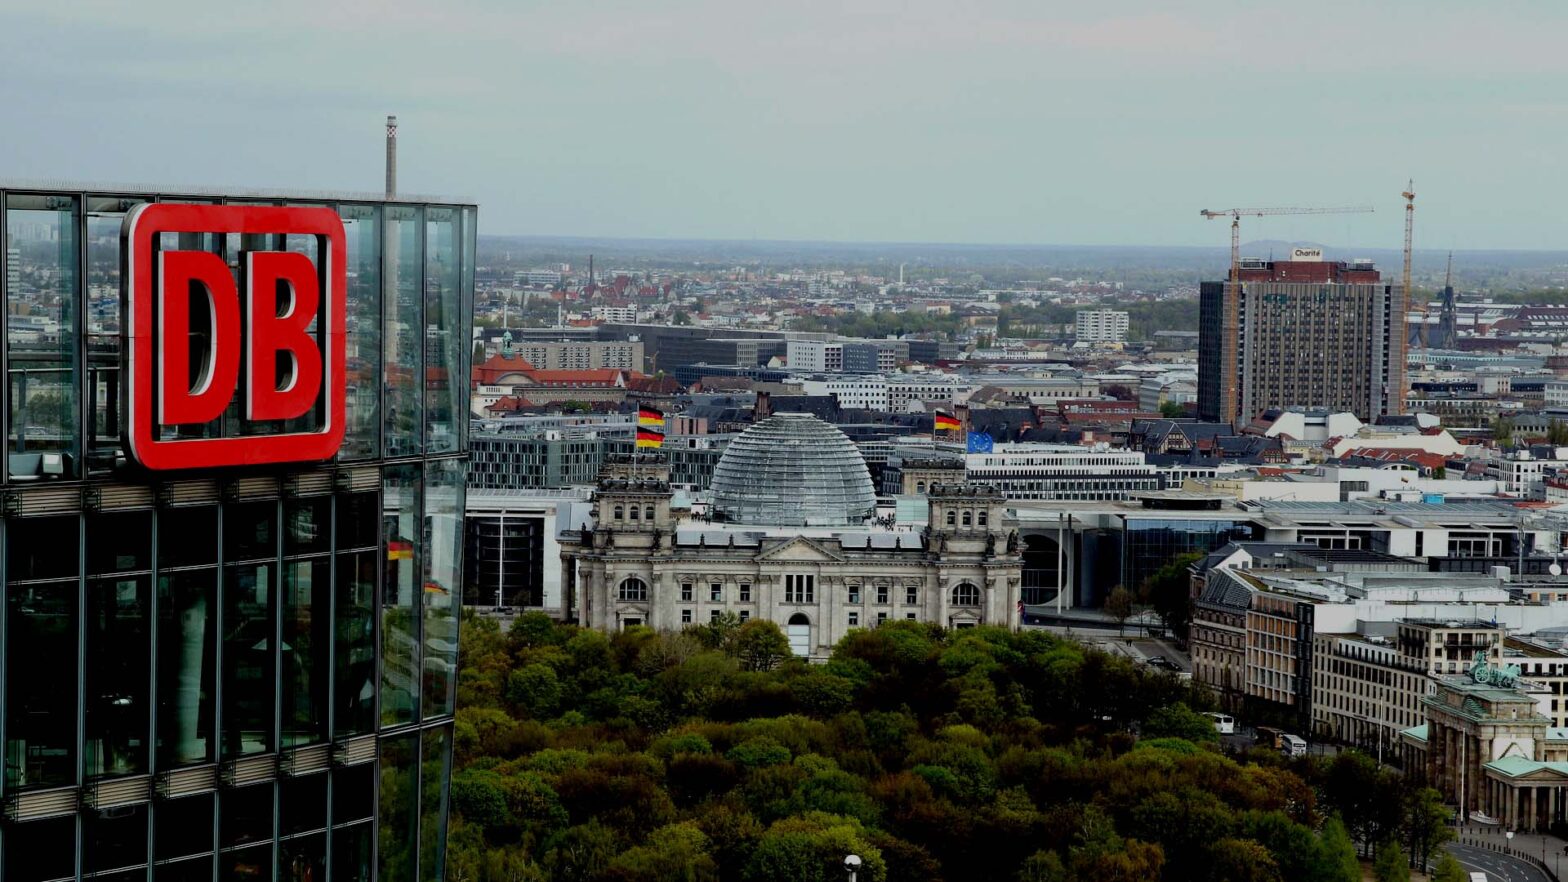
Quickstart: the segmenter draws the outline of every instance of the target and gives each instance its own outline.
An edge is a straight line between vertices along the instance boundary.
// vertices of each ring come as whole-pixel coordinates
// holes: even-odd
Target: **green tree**
[[[1513,442],[1514,422],[1508,417],[1498,417],[1493,421],[1492,432],[1495,443],[1500,447],[1508,446]]]
[[[1016,878],[1018,882],[1068,882],[1067,872],[1059,855],[1054,852],[1042,850],[1036,852],[1025,860]]]
[[[1146,601],[1160,616],[1165,625],[1185,639],[1191,617],[1191,604],[1190,593],[1191,575],[1188,569],[1203,556],[1199,553],[1192,552],[1179,555],[1157,570],[1146,579],[1141,591]]]
[[[1404,814],[1403,823],[1406,833],[1406,845],[1419,866],[1426,866],[1433,852],[1446,842],[1454,838],[1454,830],[1447,824],[1452,814],[1445,805],[1439,791],[1429,787],[1407,787],[1404,798]]]
[[[735,652],[745,669],[751,671],[770,671],[790,655],[791,651],[788,639],[775,622],[765,619],[752,619],[741,625],[735,637]]]
[[[840,882],[845,878],[843,862],[846,855],[855,854],[862,859],[856,882],[886,882],[886,866],[879,849],[872,845],[858,821],[813,811],[804,816],[787,818],[774,823],[759,839],[752,856],[740,875],[744,882],[774,882],[778,880],[798,880],[802,882]]]
[[[1119,632],[1124,632],[1125,621],[1130,617],[1133,611],[1133,595],[1125,586],[1117,585],[1110,592],[1104,604],[1104,611],[1118,622]]]
[[[1406,854],[1398,844],[1392,841],[1386,841],[1379,846],[1373,869],[1377,882],[1409,882],[1411,875]]]
[[[1324,824],[1321,840],[1324,860],[1323,865],[1326,871],[1320,882],[1361,882],[1362,874],[1354,843],[1345,825],[1338,815],[1333,815]]]
[[[1435,863],[1431,877],[1431,882],[1468,882],[1469,876],[1465,869],[1451,853],[1443,852]]]
[[[1162,416],[1171,419],[1177,419],[1185,417],[1187,413],[1187,409],[1185,405],[1174,401],[1168,401],[1161,404],[1159,409]]]
[[[617,882],[716,882],[719,878],[716,861],[708,852],[708,839],[695,824],[687,822],[667,826],[651,832],[645,844],[625,851],[611,861],[603,878]]]
[[[519,670],[515,670],[509,675],[506,690],[506,697],[515,707],[536,719],[548,719],[554,716],[562,694],[562,687],[554,668],[541,664],[531,664]]]
[[[1216,842],[1212,850],[1211,877],[1216,882],[1281,882],[1281,872],[1274,858],[1264,846],[1252,840],[1229,838]]]
[[[1549,445],[1558,446],[1568,446],[1568,424],[1553,418],[1548,424],[1546,440]]]
[[[1143,728],[1143,735],[1148,738],[1162,738],[1167,737],[1180,738],[1197,743],[1217,743],[1218,736],[1212,720],[1181,703],[1176,703],[1156,710],[1150,715]]]

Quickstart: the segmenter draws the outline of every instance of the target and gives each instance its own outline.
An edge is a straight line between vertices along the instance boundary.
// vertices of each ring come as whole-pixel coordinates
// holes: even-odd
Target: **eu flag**
[[[967,452],[972,453],[988,453],[993,451],[993,438],[987,433],[980,433],[972,432],[967,434]]]

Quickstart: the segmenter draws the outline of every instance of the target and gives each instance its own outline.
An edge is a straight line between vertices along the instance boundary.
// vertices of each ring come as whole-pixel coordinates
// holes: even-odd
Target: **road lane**
[[[1467,870],[1487,873],[1488,882],[1552,882],[1551,876],[1528,862],[1516,857],[1472,846],[1450,843],[1445,846]]]

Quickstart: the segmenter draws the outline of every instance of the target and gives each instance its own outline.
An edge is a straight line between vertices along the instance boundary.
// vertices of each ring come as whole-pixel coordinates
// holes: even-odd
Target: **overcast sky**
[[[400,188],[478,200],[482,232],[500,234],[1073,244],[1224,244],[1224,224],[1199,220],[1201,207],[1374,204],[1376,215],[1253,220],[1244,236],[1396,248],[1402,240],[1401,189],[1416,178],[1418,248],[1565,248],[1563,155],[1568,141],[1568,9],[1558,2],[1406,2],[1226,3],[891,0],[664,0],[516,2],[270,0],[249,3],[0,0],[0,177],[379,191],[385,114],[400,116]]]

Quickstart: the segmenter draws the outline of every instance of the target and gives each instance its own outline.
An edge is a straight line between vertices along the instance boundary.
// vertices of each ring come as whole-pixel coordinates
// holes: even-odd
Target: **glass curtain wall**
[[[346,416],[345,437],[339,458],[350,460],[373,458],[379,454],[381,427],[382,253],[381,208],[374,206],[345,205],[339,210],[345,226],[347,291],[345,358],[346,372]]]
[[[77,720],[80,595],[80,517],[71,516],[9,520],[6,525],[7,599],[6,667],[10,675],[6,695],[6,739],[5,782],[7,791],[77,785],[78,781]],[[43,658],[49,660],[50,676],[17,676],[15,672],[35,671]]]
[[[121,311],[121,232],[125,215],[142,199],[113,196],[91,196],[86,199],[87,271],[83,321],[85,328],[87,431],[86,463],[89,473],[108,472],[122,462],[121,437],[125,427],[119,394],[122,320]]]
[[[423,450],[424,421],[421,398],[423,369],[421,338],[424,325],[422,318],[423,225],[421,208],[408,206],[388,206],[385,210],[384,293],[384,322],[382,346],[384,370],[384,449],[389,458],[417,454]]]
[[[78,200],[72,196],[10,194],[6,200],[5,238],[7,253],[6,275],[9,473],[13,478],[35,478],[47,474],[70,478],[79,475],[76,312],[82,271],[79,249],[81,208]]]
[[[152,634],[152,512],[144,511],[90,515],[87,527],[87,619],[85,681],[85,772],[87,779],[146,773],[149,768],[148,736],[150,719]]]
[[[464,416],[457,401],[460,391],[466,390],[466,377],[461,376],[462,350],[469,343],[461,337],[462,320],[459,270],[460,252],[458,212],[455,208],[426,208],[425,316],[424,349],[427,363],[424,373],[426,428],[425,451],[432,454],[457,451],[459,439],[456,421]]]
[[[426,466],[424,534],[422,548],[424,612],[423,622],[424,718],[451,715],[454,711],[458,655],[458,620],[461,613],[460,558],[465,469],[461,460],[430,461]]]
[[[382,586],[381,620],[382,678],[380,694],[380,715],[383,728],[415,722],[419,715],[419,702],[420,569],[418,558],[422,531],[422,473],[419,464],[389,466],[384,469],[383,526],[385,565]]]

